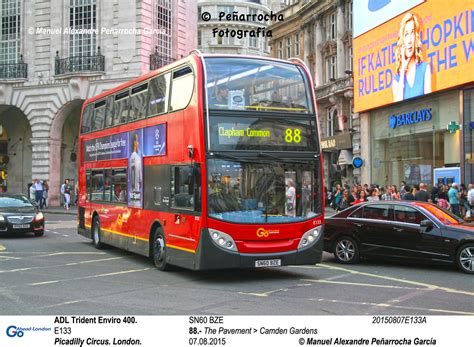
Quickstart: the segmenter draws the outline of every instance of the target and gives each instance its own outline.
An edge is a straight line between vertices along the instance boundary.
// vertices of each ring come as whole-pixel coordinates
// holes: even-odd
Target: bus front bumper
[[[299,265],[312,265],[321,262],[323,249],[323,229],[316,241],[310,246],[292,251],[273,253],[247,253],[231,252],[219,247],[211,240],[210,235],[207,229],[202,229],[200,242],[196,254],[195,270],[200,270],[223,269],[230,268],[257,268],[257,261],[266,260],[280,260],[280,266]]]

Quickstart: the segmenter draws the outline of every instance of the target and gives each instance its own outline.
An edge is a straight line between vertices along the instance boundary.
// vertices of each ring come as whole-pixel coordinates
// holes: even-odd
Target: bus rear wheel
[[[169,265],[166,260],[167,253],[166,242],[163,231],[162,229],[157,229],[154,236],[153,240],[152,253],[152,259],[154,264],[156,268],[162,271],[166,271],[169,269]]]
[[[100,231],[100,222],[98,217],[94,217],[92,224],[92,241],[95,248],[99,249],[103,249],[104,247],[104,245],[101,240]]]

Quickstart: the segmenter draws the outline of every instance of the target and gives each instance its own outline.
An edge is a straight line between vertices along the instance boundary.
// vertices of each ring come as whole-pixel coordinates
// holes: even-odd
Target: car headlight
[[[235,242],[231,236],[221,231],[215,230],[217,229],[208,229],[209,231],[210,236],[213,242],[218,246],[228,251],[235,252],[237,252],[237,248]]]
[[[40,221],[44,219],[44,216],[42,212],[38,212],[35,216],[35,221]]]
[[[317,239],[318,240],[322,232],[322,226],[318,226],[318,227],[312,229],[306,232],[302,237],[299,243],[298,248],[298,249],[307,247],[314,243]]]
[[[0,222],[4,222],[5,220],[4,216],[2,215],[0,215]]]

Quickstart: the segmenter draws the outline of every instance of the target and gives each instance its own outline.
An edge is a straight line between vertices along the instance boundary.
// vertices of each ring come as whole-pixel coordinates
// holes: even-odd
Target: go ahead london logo
[[[6,330],[6,334],[7,336],[12,338],[15,337],[23,337],[24,335],[24,331],[20,328],[15,327],[17,326],[11,325]]]

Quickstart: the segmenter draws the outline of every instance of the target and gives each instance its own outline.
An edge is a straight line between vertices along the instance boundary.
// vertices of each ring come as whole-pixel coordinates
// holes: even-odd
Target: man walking
[[[448,192],[448,195],[449,203],[451,206],[451,211],[458,216],[460,216],[460,212],[459,199],[458,184],[454,182]]]
[[[416,201],[420,201],[429,202],[430,198],[430,194],[427,192],[426,188],[427,188],[426,184],[422,183],[419,184],[420,189],[415,195],[415,199]]]
[[[43,208],[42,204],[43,196],[43,186],[42,182],[38,179],[37,178],[34,185],[35,191],[35,201],[38,207],[41,209]]]

